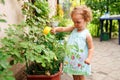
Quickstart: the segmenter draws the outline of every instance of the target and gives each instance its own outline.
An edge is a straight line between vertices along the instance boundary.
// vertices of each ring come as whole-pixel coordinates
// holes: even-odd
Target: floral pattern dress
[[[91,66],[87,64],[84,63],[84,62],[88,55],[88,47],[86,42],[86,38],[87,34],[90,34],[88,30],[86,29],[80,32],[77,32],[77,31],[76,27],[71,33],[69,38],[68,41],[67,45],[66,56],[64,60],[63,68],[63,72],[74,75],[90,75],[91,73]]]

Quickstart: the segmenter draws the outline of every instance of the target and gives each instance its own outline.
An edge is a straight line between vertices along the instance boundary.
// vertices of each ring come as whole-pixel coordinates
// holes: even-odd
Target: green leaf
[[[1,66],[6,69],[8,65],[7,61],[5,64],[5,62],[1,62],[3,63],[0,63]]]
[[[5,4],[5,0],[0,0],[0,4],[1,3]]]
[[[0,22],[8,22],[4,19],[0,19]]]
[[[37,12],[37,13],[41,13],[42,11],[36,7],[37,6],[30,4],[32,3],[27,3],[30,7],[34,8]]]
[[[42,63],[42,67],[46,67],[46,64],[44,63]]]

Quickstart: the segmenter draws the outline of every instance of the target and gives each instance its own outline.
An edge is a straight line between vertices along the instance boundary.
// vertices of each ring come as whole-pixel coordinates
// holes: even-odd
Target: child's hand
[[[90,65],[90,59],[88,57],[85,61],[86,64]]]
[[[56,29],[54,27],[51,29],[51,33],[56,34]]]

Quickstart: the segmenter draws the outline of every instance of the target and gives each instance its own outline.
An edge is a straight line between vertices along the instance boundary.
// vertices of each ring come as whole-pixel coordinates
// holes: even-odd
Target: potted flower
[[[2,53],[7,54],[13,58],[12,62],[15,64],[20,62],[22,63],[26,63],[26,66],[25,71],[27,75],[27,79],[30,80],[36,80],[36,78],[42,78],[39,80],[59,80],[60,78],[60,71],[59,73],[60,64],[63,62],[65,50],[64,44],[60,44],[56,38],[55,35],[47,34],[43,34],[43,29],[44,31],[45,26],[49,26],[49,19],[48,17],[49,11],[48,2],[47,4],[46,0],[36,0],[33,2],[29,2],[24,4],[23,9],[23,11],[26,16],[26,21],[18,25],[10,25],[10,26],[6,31],[6,37],[4,37],[1,41],[2,45],[1,49],[0,47]],[[56,76],[58,77],[54,79],[53,77],[57,77]],[[37,76],[39,75],[40,77]]]

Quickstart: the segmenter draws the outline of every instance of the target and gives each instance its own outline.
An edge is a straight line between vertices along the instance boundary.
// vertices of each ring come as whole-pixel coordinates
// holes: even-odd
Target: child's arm
[[[85,61],[86,64],[90,64],[92,57],[94,49],[92,37],[89,33],[87,36],[88,51],[88,56],[86,60]]]
[[[52,28],[51,32],[55,34],[57,32],[69,32],[73,30],[75,28],[72,26],[70,27],[56,27]]]

